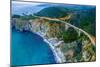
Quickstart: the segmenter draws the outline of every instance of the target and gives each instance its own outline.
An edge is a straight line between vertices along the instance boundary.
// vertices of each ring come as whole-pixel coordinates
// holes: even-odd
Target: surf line
[[[54,45],[58,44],[60,41],[57,43],[53,44],[48,41],[50,40],[44,37],[45,35],[42,34],[42,32],[33,32],[35,33],[43,38],[43,39],[47,44],[48,42],[48,46],[49,45],[51,50],[52,50],[56,63],[62,63],[66,62],[65,57],[59,48],[56,48]]]

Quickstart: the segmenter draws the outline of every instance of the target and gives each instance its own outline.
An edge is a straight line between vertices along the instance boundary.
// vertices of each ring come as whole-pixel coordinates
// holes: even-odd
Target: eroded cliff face
[[[12,18],[12,22],[11,23],[12,27],[13,27],[18,30],[21,31],[27,30],[28,32],[30,30],[31,26],[28,20],[24,20],[17,18]]]
[[[61,38],[61,35],[65,29],[65,27],[64,23],[54,21],[50,21],[43,19],[37,19],[33,20],[30,20],[30,22],[32,26],[31,30],[34,32],[39,32],[43,34],[45,34],[45,36],[49,38],[53,38],[58,37],[56,38]]]
[[[26,30],[36,33],[38,33],[43,36],[47,39],[48,39],[48,41],[52,43],[56,49],[55,49],[57,52],[57,49],[61,49],[60,50],[63,54],[66,60],[67,61],[62,61],[65,62],[73,62],[88,61],[95,61],[95,46],[92,45],[90,41],[86,36],[82,34],[81,36],[77,36],[79,35],[73,30],[75,29],[70,29],[68,26],[63,23],[56,21],[52,21],[40,18],[33,19],[29,20],[24,20],[16,18],[13,18],[12,21],[12,27],[14,27],[18,30],[22,31]],[[59,42],[62,41],[62,42],[57,45],[55,45]],[[69,37],[69,41],[65,41],[68,40]],[[58,50],[59,56],[60,54]]]

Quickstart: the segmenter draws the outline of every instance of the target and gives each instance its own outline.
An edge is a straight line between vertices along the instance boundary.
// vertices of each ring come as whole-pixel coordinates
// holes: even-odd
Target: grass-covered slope
[[[63,7],[64,8],[58,7],[49,7],[42,9],[42,10],[35,14],[35,15],[48,17],[54,18],[58,18],[66,16],[67,14],[66,9],[67,11],[67,9]]]

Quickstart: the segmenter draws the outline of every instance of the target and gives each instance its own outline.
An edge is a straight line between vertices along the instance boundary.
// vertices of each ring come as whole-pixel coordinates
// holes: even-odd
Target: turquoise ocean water
[[[53,53],[50,48],[48,44],[43,41],[43,38],[38,35],[34,33],[28,32],[29,31],[25,32],[27,31],[21,32],[18,31],[14,29],[12,31],[12,40],[11,44],[12,42],[11,49],[12,47],[11,52],[12,56],[11,54],[12,58],[11,56],[11,64],[14,65],[26,65],[41,64],[47,64],[56,63],[56,61],[55,61]]]

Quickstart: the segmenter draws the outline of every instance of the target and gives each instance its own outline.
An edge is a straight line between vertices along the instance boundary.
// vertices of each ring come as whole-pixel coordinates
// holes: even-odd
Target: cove
[[[43,41],[43,38],[38,35],[34,33],[32,33],[28,31],[21,32],[14,29],[12,29],[11,38],[12,42],[11,40],[11,65],[15,65],[13,66],[20,65],[30,65],[45,64],[55,64],[56,62],[52,51],[47,43]]]

